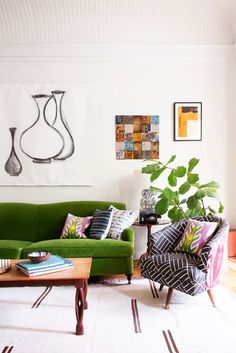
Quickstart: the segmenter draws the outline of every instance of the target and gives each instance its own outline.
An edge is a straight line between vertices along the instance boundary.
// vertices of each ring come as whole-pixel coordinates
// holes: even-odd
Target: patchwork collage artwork
[[[141,116],[133,115],[120,115],[115,117],[116,129],[116,159],[122,160],[129,159],[159,159],[159,115],[139,115]]]

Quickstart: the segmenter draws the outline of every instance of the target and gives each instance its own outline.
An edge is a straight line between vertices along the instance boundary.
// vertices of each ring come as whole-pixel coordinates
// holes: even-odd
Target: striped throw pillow
[[[109,209],[113,210],[113,216],[111,226],[109,232],[108,237],[118,240],[122,238],[121,237],[123,230],[130,227],[137,218],[138,216],[138,211],[124,210],[119,210],[113,206],[110,206]]]
[[[88,237],[93,239],[102,240],[107,237],[111,224],[112,220],[113,212],[112,208],[107,210],[96,210],[93,216],[92,222],[90,227],[88,231]]]

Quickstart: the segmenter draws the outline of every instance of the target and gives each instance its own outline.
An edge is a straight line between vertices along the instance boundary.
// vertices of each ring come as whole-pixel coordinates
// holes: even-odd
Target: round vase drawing
[[[37,106],[38,113],[36,121],[28,128],[23,132],[20,138],[20,145],[22,152],[30,158],[36,163],[50,163],[52,159],[58,157],[63,150],[64,146],[64,140],[62,134],[53,126],[49,124],[46,118],[46,113],[45,113],[48,102],[52,99],[52,95],[38,94],[32,96]]]
[[[14,145],[15,143],[15,137],[16,127],[13,127],[8,130],[10,130],[11,138],[11,145],[12,145],[10,154],[8,159],[6,163],[5,164],[5,171],[11,176],[18,176],[22,171],[22,166],[20,161],[16,153]]]
[[[55,118],[52,124],[52,126],[58,130],[61,134],[63,138],[64,142],[64,147],[62,151],[58,156],[54,157],[55,160],[65,160],[69,158],[73,154],[75,149],[74,144],[74,140],[71,133],[67,122],[65,118],[64,117],[62,109],[62,102],[65,92],[66,91],[58,90],[53,90],[55,91],[51,91],[56,107],[56,111]]]

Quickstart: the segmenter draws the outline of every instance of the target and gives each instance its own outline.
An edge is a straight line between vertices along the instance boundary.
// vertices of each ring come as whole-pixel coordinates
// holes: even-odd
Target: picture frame
[[[202,102],[174,102],[174,141],[202,141]]]

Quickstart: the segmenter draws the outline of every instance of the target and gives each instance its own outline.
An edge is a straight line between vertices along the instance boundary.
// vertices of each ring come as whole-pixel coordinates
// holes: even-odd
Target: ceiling
[[[236,0],[0,0],[0,45],[16,45],[47,44],[51,45],[64,44],[168,44],[218,44],[229,45],[235,43],[236,35]]]

